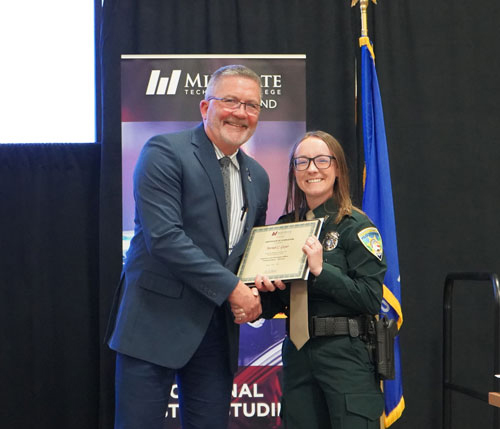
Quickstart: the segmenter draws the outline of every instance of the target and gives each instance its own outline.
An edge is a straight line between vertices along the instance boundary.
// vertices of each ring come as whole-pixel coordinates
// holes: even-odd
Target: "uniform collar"
[[[318,218],[324,217],[326,219],[330,217],[336,217],[338,212],[338,205],[334,198],[331,198],[324,203],[314,209],[313,212],[315,217]]]

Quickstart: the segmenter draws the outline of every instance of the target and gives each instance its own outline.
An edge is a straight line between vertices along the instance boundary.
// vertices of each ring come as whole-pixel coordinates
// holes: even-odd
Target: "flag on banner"
[[[368,37],[360,37],[361,53],[361,93],[362,119],[366,176],[362,207],[378,228],[383,240],[383,245],[388,267],[384,281],[381,314],[386,314],[388,318],[396,320],[399,328],[403,321],[401,306],[400,280],[395,223],[389,163],[382,105],[375,66],[373,49]],[[405,407],[402,386],[399,341],[399,337],[396,337],[394,346],[396,375],[394,380],[384,380],[383,386],[385,399],[384,423],[387,428],[400,417]]]

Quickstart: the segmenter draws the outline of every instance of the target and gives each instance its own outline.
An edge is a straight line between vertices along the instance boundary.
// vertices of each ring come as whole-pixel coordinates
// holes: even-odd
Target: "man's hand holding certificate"
[[[314,219],[314,220],[257,227],[253,227],[237,276],[245,283],[253,283],[257,274],[265,276],[272,280],[278,279],[283,280],[307,279],[309,272],[307,261],[307,256],[302,249],[308,237],[313,236],[318,236],[324,219]]]

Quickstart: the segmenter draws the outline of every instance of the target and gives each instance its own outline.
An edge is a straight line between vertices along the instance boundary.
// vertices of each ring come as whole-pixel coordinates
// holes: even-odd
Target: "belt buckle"
[[[348,325],[349,335],[352,337],[358,337],[359,335],[359,328],[358,323],[356,319],[348,318]]]

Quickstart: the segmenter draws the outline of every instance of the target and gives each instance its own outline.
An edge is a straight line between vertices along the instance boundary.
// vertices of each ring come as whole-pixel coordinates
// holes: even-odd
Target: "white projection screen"
[[[0,2],[0,37],[2,49],[2,66],[0,84],[0,114],[2,125],[0,129],[0,143],[90,143],[96,141],[96,101],[94,0],[26,0]]]

